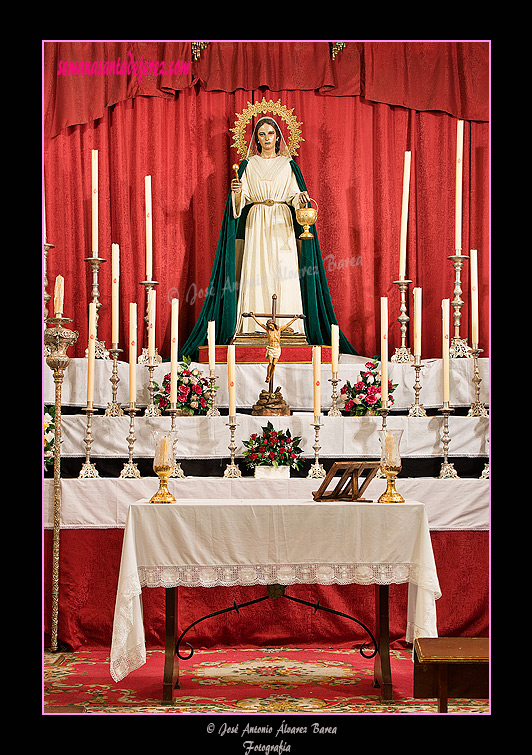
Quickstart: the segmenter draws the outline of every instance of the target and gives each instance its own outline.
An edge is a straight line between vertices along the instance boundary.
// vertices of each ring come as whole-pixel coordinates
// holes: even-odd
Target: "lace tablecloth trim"
[[[122,587],[122,592],[120,601],[116,603],[115,613],[113,625],[112,646],[119,649],[116,657],[112,658],[110,666],[110,674],[114,681],[118,682],[130,673],[143,665],[146,661],[145,642],[140,642],[132,648],[127,648],[127,638],[134,624],[133,615],[133,600],[141,594],[141,585],[138,573],[133,573],[124,580]]]
[[[377,584],[385,585],[411,582],[421,588],[430,591],[436,599],[441,596],[439,584],[433,571],[415,564],[406,563],[388,564],[360,563],[356,564],[344,563],[334,564],[303,564],[248,565],[180,566],[138,566],[138,575],[141,585],[148,587],[172,587],[179,586],[200,587],[261,585],[274,584],[310,584],[333,585],[358,584],[362,585]]]

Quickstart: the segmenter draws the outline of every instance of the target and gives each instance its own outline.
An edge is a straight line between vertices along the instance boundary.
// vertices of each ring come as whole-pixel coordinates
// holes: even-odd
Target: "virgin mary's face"
[[[260,145],[263,151],[267,153],[275,150],[276,131],[271,125],[266,123],[260,126],[257,134]]]

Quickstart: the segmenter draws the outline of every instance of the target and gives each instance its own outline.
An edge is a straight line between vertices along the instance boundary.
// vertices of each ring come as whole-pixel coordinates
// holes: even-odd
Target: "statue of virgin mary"
[[[306,318],[294,320],[293,331],[305,336],[308,344],[317,345],[330,344],[331,324],[337,324],[324,269],[320,248],[315,227],[312,238],[297,239],[303,230],[295,218],[295,209],[309,204],[309,197],[300,169],[294,161],[277,121],[269,117],[262,117],[256,123],[245,157],[238,167],[238,177],[233,180],[226,204],[212,272],[204,303],[197,322],[181,350],[181,354],[196,359],[199,346],[206,345],[207,323],[213,319],[216,323],[216,341],[218,345],[231,343],[237,335],[255,332],[256,325],[252,318],[241,317],[245,313],[266,313],[271,311],[273,293],[277,295],[277,312],[292,316],[304,314]],[[357,354],[354,348],[340,330],[340,353]]]

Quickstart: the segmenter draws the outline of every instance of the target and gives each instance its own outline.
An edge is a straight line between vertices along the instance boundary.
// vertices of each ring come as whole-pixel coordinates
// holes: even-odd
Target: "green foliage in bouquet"
[[[272,423],[268,422],[267,426],[262,428],[263,432],[259,435],[255,433],[250,436],[249,440],[242,442],[245,448],[244,454],[247,458],[247,465],[252,468],[260,465],[265,466],[289,466],[298,470],[302,462],[301,456],[302,450],[299,445],[302,437],[296,436],[292,437],[289,428],[285,432],[274,429]]]

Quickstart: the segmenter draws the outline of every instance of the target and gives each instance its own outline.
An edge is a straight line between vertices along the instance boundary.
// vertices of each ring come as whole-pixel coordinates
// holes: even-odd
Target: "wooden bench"
[[[438,698],[438,713],[448,713],[448,698],[471,698],[487,699],[489,695],[489,638],[466,638],[440,637],[438,638],[417,638],[414,643],[414,677],[413,694],[414,698]]]

